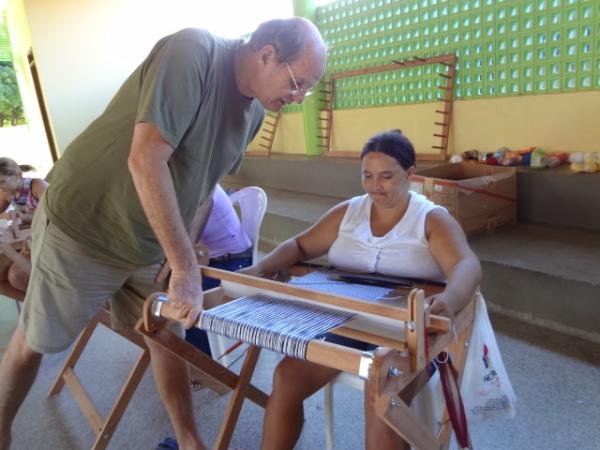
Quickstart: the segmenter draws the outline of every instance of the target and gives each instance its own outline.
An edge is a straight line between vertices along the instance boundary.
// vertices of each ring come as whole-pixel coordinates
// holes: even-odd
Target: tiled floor
[[[6,347],[11,336],[16,326],[18,315],[16,304],[14,301],[0,295],[0,352],[3,352]]]
[[[600,450],[600,346],[589,342],[492,314],[492,319],[504,360],[518,398],[516,418],[494,420],[471,426],[472,440],[477,450],[539,450],[553,449]],[[49,400],[45,394],[67,355],[48,355],[44,360],[37,381],[15,421],[13,450],[59,449],[63,450],[88,449],[93,441],[93,435],[70,394],[64,391]],[[126,374],[139,352],[137,348],[108,330],[100,328],[95,334],[81,361],[77,371],[89,393],[103,414],[107,412]],[[108,449],[153,449],[164,436],[172,434],[167,418],[153,385],[151,374],[147,372],[109,445]],[[358,450],[363,448],[362,413],[362,397],[360,391],[344,386],[335,386],[335,445],[339,450]],[[207,442],[214,440],[228,396],[219,397],[208,390],[194,392],[195,415]],[[317,393],[305,403],[306,425],[297,450],[312,450],[324,448],[323,393]],[[259,449],[262,411],[252,404],[245,404],[231,446],[248,450]],[[254,379],[255,384],[266,391],[270,391],[270,377],[279,356],[263,351]],[[13,304],[0,298],[0,311],[2,346],[14,324],[16,310]]]

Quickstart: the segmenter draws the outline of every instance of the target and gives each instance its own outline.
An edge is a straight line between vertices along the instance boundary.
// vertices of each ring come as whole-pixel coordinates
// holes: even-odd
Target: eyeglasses
[[[288,63],[286,62],[285,64],[287,68],[295,88],[290,91],[290,95],[294,97],[305,96],[305,97],[311,95],[313,92],[309,89],[300,88],[290,67]]]

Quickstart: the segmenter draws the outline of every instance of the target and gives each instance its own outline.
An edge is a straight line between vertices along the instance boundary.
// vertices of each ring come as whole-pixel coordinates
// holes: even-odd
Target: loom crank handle
[[[180,316],[180,312],[173,307],[168,300],[167,293],[159,292],[153,294],[146,299],[144,305],[144,326],[147,331],[152,332],[163,326],[166,320],[172,320],[183,323],[183,320]],[[197,322],[197,317],[195,322]]]
[[[160,292],[156,292],[145,299],[143,310],[143,323],[144,327],[147,332],[154,332],[161,328],[166,322],[166,318],[163,314],[163,309],[167,303],[168,299],[166,293]]]

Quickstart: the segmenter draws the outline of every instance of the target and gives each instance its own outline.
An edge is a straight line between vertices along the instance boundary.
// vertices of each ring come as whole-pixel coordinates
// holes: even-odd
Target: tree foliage
[[[0,62],[0,127],[6,125],[16,125],[24,123],[23,108],[18,86],[16,76],[12,62]]]

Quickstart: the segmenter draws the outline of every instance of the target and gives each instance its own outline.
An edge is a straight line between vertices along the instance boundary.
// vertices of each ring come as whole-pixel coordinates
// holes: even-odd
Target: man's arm
[[[141,203],[150,224],[172,268],[168,291],[169,300],[179,314],[177,319],[185,319],[186,328],[192,326],[202,306],[202,281],[194,250],[180,213],[170,172],[167,163],[174,149],[162,137],[154,125],[142,122],[135,125],[131,149],[128,161],[128,166]]]
[[[201,203],[196,212],[188,234],[192,242],[197,259],[200,264],[208,264],[208,250],[201,249],[200,239],[208,221],[214,203],[214,189],[206,200]],[[171,272],[171,267],[167,258],[155,278],[155,282],[160,283],[164,281],[168,277]],[[199,254],[198,251],[202,251],[206,254]],[[204,263],[201,258],[207,259]]]
[[[210,216],[214,203],[214,195],[215,189],[213,189],[206,200],[200,204],[196,212],[190,228],[189,236],[193,244],[198,243],[203,233]]]

